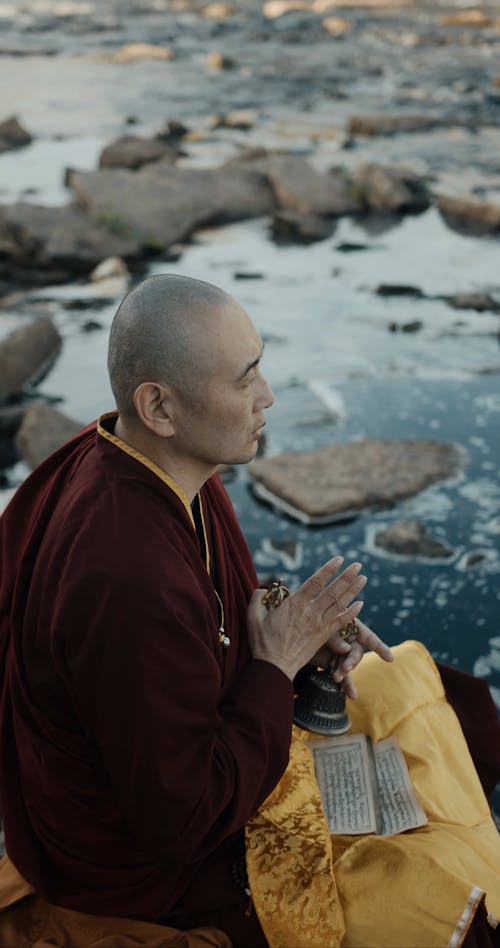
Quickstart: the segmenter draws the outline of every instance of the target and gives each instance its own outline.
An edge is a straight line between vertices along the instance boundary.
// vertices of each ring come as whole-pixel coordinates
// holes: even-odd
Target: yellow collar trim
[[[132,447],[115,435],[107,431],[103,426],[102,422],[108,419],[118,417],[118,412],[112,411],[103,415],[98,419],[97,426],[97,430],[98,434],[132,457],[150,470],[160,478],[176,495],[181,501],[185,508],[194,529],[195,523],[191,507],[187,496],[180,486],[162,469],[146,456]]]

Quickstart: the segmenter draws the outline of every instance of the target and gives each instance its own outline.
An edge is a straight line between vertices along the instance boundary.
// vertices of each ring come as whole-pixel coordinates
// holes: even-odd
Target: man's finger
[[[358,596],[366,584],[367,580],[366,576],[358,575],[362,564],[354,563],[321,593],[318,602],[324,604],[324,617],[326,621],[330,621],[337,614],[341,613],[347,608],[354,598]]]
[[[342,556],[336,556],[327,562],[302,584],[296,591],[293,596],[301,605],[305,605],[317,596],[329,581],[339,570],[344,560]]]
[[[357,692],[355,688],[350,675],[348,673],[343,680],[342,684],[342,688],[346,695],[350,698],[354,700],[357,698]]]
[[[394,660],[393,654],[390,648],[366,625],[357,617],[356,622],[358,630],[358,641],[365,647],[375,652],[385,661],[390,662]]]

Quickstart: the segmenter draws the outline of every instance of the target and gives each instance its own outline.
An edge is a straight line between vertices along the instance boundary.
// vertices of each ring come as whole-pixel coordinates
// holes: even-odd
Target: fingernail
[[[355,601],[351,607],[351,608],[356,615],[359,613],[364,605],[364,601]]]
[[[354,667],[354,663],[352,662],[348,662],[344,663],[344,669],[346,672],[350,672]]]
[[[351,565],[351,571],[355,574],[359,573],[362,567],[362,563],[356,562],[355,563]]]

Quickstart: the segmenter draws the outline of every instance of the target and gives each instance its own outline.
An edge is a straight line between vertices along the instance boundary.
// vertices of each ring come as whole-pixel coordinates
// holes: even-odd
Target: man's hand
[[[366,584],[366,577],[359,575],[361,564],[353,563],[334,579],[343,562],[342,556],[329,561],[300,586],[298,590],[275,609],[268,612],[261,602],[265,590],[256,590],[249,604],[248,613],[249,644],[253,657],[276,664],[292,681],[300,668],[312,661],[326,665],[335,654],[346,656],[335,673],[336,680],[343,681],[343,686],[349,696],[356,696],[348,674],[359,662],[365,647],[370,647],[387,661],[393,660],[390,650],[364,623],[357,622],[359,632],[357,641],[350,645],[339,638],[339,633],[361,610],[363,603],[354,599]]]

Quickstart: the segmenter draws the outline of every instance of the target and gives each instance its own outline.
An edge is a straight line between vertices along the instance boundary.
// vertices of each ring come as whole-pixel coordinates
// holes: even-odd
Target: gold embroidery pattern
[[[343,916],[332,869],[331,841],[314,776],[314,765],[305,734],[294,728],[288,768],[278,785],[246,828],[246,859],[252,898],[267,939],[271,948],[285,948],[300,944],[301,948],[338,948],[345,932]]]

